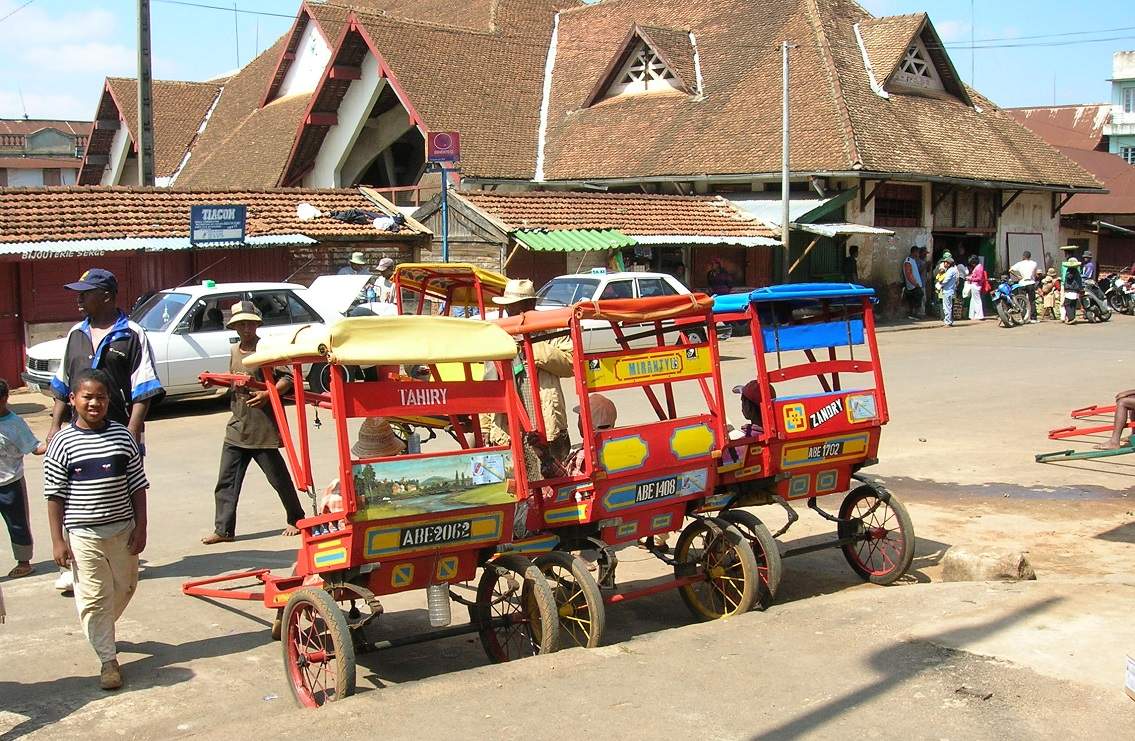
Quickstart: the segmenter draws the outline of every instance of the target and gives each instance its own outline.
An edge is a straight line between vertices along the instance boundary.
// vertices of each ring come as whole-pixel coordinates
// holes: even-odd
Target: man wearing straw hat
[[[573,377],[571,340],[565,336],[533,344],[533,354],[538,373],[539,401],[545,426],[544,435],[536,433],[526,436],[524,447],[529,478],[550,477],[560,474],[562,465],[569,457],[571,445],[567,424],[566,406],[560,379]],[[537,301],[532,281],[524,279],[512,279],[507,282],[503,295],[491,299],[510,317],[535,309]],[[513,364],[513,376],[519,393],[531,418],[535,422],[534,406],[523,355],[519,353]],[[489,442],[494,445],[508,445],[510,440],[506,415],[497,414],[481,421]],[[487,365],[485,380],[493,380],[494,366]]]
[[[233,387],[231,405],[232,415],[227,426],[221,454],[220,470],[215,491],[215,529],[201,540],[206,545],[233,541],[235,537],[236,513],[240,492],[249,463],[255,461],[277,493],[286,512],[287,524],[282,535],[299,535],[296,524],[305,514],[279,448],[282,442],[267,390],[254,390],[247,386]],[[256,351],[259,340],[257,330],[262,322],[261,311],[250,301],[242,301],[233,305],[227,326],[238,333],[239,342],[231,347],[230,372],[234,374],[249,374],[242,360]],[[283,395],[292,389],[292,380],[289,374],[277,371],[276,389]]]
[[[364,253],[360,251],[356,251],[351,253],[347,264],[338,270],[337,275],[364,275],[370,272],[367,268],[367,264]]]

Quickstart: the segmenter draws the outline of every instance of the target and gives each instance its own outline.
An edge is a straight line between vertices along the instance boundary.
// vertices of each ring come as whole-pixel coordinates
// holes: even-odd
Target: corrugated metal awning
[[[518,230],[512,234],[520,244],[529,249],[536,251],[554,251],[573,252],[617,249],[636,245],[636,241],[617,230],[570,229],[566,230]]]
[[[826,237],[853,235],[865,235],[892,236],[894,232],[886,229],[853,223],[791,223],[790,228],[797,230],[811,233]]]
[[[197,246],[186,237],[141,238],[131,237],[108,239],[55,240],[47,241],[0,243],[0,255],[32,253],[39,259],[51,258],[51,253],[60,253],[61,257],[71,256],[77,253],[131,251],[155,252],[164,251],[234,247],[265,247],[292,246],[316,244],[317,240],[298,234],[284,235],[267,235],[247,237],[243,242],[235,241]]]

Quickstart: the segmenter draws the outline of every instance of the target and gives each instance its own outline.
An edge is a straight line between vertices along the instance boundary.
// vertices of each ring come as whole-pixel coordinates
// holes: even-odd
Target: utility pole
[[[781,235],[783,252],[780,273],[780,283],[789,283],[790,234],[789,183],[790,159],[790,140],[789,133],[790,129],[789,106],[789,50],[798,46],[787,41],[781,43],[782,57],[782,200]]]
[[[137,143],[138,157],[139,185],[143,187],[154,187],[154,156],[153,133],[152,96],[150,0],[138,0],[138,43],[137,47],[138,79],[138,118],[137,125],[138,139]]]

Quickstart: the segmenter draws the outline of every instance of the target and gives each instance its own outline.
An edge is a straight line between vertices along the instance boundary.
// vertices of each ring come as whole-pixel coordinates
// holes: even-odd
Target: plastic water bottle
[[[430,584],[427,589],[428,613],[430,625],[435,628],[447,627],[451,622],[451,608],[449,596],[449,586],[447,582],[437,584]]]

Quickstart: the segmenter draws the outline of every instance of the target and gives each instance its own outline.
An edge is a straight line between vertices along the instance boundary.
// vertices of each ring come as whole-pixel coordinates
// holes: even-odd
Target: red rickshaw
[[[876,462],[882,427],[889,419],[872,309],[874,290],[851,284],[789,284],[758,289],[747,294],[720,296],[715,299],[716,320],[749,324],[755,364],[753,380],[741,390],[753,418],[726,444],[718,470],[718,489],[706,506],[749,535],[753,550],[768,563],[766,599],[772,600],[780,579],[780,558],[838,546],[856,575],[877,584],[892,584],[908,570],[914,554],[914,532],[907,510],[880,482],[862,476],[858,471]],[[788,502],[805,499],[808,507],[837,526],[836,540],[779,551],[775,541],[799,518]],[[755,515],[739,507],[779,504],[787,511],[788,523],[773,535]],[[836,516],[819,509],[816,497],[845,493]]]
[[[529,312],[497,321],[522,343],[524,375],[517,375],[517,386],[528,386],[529,399],[539,399],[535,346],[569,336],[582,442],[568,471],[538,481],[539,474],[530,471],[527,527],[554,535],[550,551],[535,557],[555,593],[561,624],[561,640],[568,645],[595,647],[602,639],[605,606],[675,589],[698,619],[709,620],[746,612],[757,602],[760,583],[758,563],[744,535],[721,518],[698,514],[717,486],[717,465],[726,432],[717,340],[709,297],[684,295],[639,299],[586,302],[564,309]],[[674,570],[665,582],[627,587],[616,587],[616,548],[639,543]],[[624,416],[643,409],[649,415],[596,430],[591,407],[599,394],[617,396]],[[542,438],[548,426],[538,401],[527,410],[523,426]],[[681,530],[672,555],[653,538]],[[597,582],[578,553],[594,553],[599,577]],[[678,387],[697,389],[679,400]]]
[[[296,385],[293,425],[274,383],[252,382],[268,389],[295,485],[316,498],[306,405],[331,409],[336,438],[338,491],[320,503],[315,515],[299,522],[300,544],[292,574],[278,575],[265,568],[188,581],[182,592],[199,597],[258,601],[277,611],[288,683],[298,702],[310,708],[354,693],[355,655],[359,653],[474,632],[494,662],[555,650],[559,624],[551,591],[540,571],[522,554],[530,544],[513,535],[517,504],[529,491],[521,446],[490,446],[473,420],[483,411],[507,414],[513,441],[521,441],[521,415],[516,388],[508,382],[485,380],[475,364],[509,364],[516,355],[515,340],[495,324],[444,317],[404,316],[348,318],[330,327],[306,326],[284,343],[263,339],[259,350],[245,361],[268,380],[277,367],[301,376],[301,365],[320,360],[339,370],[332,373],[330,394],[314,394]],[[410,416],[446,417],[458,450],[377,457],[353,453],[348,434],[348,419]],[[381,595],[425,589],[433,630],[417,635],[374,640],[364,630],[382,614]],[[347,381],[344,365],[378,366],[378,380]],[[450,598],[469,607],[470,624],[448,627]],[[202,382],[218,385],[249,383],[248,377],[205,373]],[[481,568],[474,599],[461,598],[449,585],[473,580]],[[406,363],[429,368],[428,380],[410,379],[397,372]],[[459,379],[442,379],[439,364],[463,369]]]

